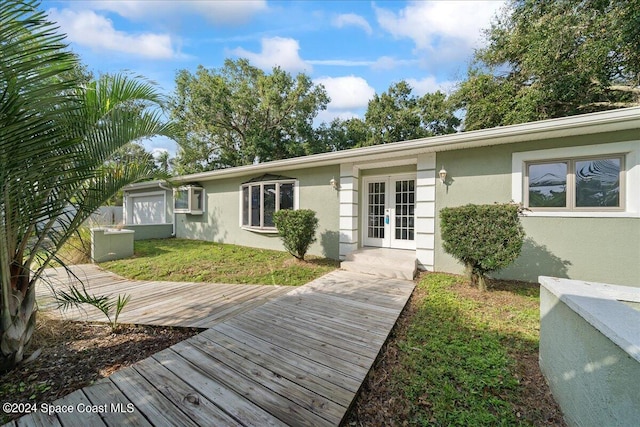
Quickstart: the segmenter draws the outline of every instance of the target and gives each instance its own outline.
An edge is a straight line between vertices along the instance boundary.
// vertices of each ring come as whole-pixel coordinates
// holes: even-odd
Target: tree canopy
[[[323,86],[314,84],[306,74],[302,73],[294,77],[276,66],[270,74],[250,65],[246,59],[232,60],[227,59],[221,69],[207,69],[201,66],[194,75],[186,70],[179,71],[176,78],[176,93],[171,105],[172,116],[179,125],[178,139],[179,149],[176,161],[177,173],[188,173],[249,164],[304,155],[309,151],[308,143],[314,139],[313,120],[319,111],[325,109],[329,99]]]
[[[0,2],[0,324],[0,372],[11,368],[21,360],[35,326],[35,283],[51,260],[56,259],[60,248],[91,214],[119,189],[128,184],[147,177],[153,172],[143,163],[109,163],[115,152],[127,143],[156,135],[171,135],[171,125],[164,122],[160,109],[163,99],[154,86],[144,81],[123,75],[105,76],[87,83],[80,74],[76,56],[66,49],[63,35],[57,33],[55,24],[49,22],[34,0]]]
[[[558,1],[512,0],[487,32],[487,46],[477,51],[468,77],[461,85],[455,96],[459,106],[465,110],[464,129],[470,130],[584,113],[636,105],[640,105],[640,0],[610,0]]]

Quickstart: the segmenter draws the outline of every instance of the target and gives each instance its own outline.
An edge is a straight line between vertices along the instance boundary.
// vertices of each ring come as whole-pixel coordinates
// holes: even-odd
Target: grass
[[[427,274],[419,282],[413,297],[413,311],[396,339],[397,360],[392,369],[390,394],[400,396],[401,408],[395,411],[399,419],[411,420],[411,425],[534,425],[547,415],[535,414],[542,402],[524,395],[517,367],[520,354],[527,354],[530,366],[533,359],[537,369],[537,354],[539,325],[538,310],[538,289],[536,285],[513,282],[497,282],[498,289],[483,293],[471,288],[461,277],[444,274]]]
[[[337,268],[340,264],[336,261],[311,256],[304,262],[299,261],[286,252],[251,248],[240,246],[184,239],[164,239],[156,240],[135,241],[133,258],[102,263],[101,266],[117,274],[131,279],[200,282],[298,286],[317,278]]]

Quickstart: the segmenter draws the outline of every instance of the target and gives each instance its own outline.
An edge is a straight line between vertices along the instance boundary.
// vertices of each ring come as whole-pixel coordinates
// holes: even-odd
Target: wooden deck
[[[86,426],[150,426],[335,426],[340,424],[412,291],[415,284],[403,280],[379,278],[342,271],[336,271],[256,307],[214,324],[206,331],[57,401],[54,405],[71,405],[75,413],[59,413],[49,416],[39,413],[28,415],[18,420],[17,425]],[[78,413],[86,407],[98,408],[98,413]]]
[[[73,266],[72,271],[83,282],[89,294],[102,295],[111,295],[128,294],[132,298],[119,317],[119,322],[124,323],[207,328],[216,323],[258,306],[273,298],[291,291],[293,287],[226,284],[129,280],[90,264]],[[78,284],[77,280],[63,269],[46,269],[43,279],[37,286],[37,299],[40,309],[50,311],[58,305],[53,301],[51,288],[47,283],[58,289],[66,290],[70,284]],[[89,305],[81,308],[72,308],[56,313],[62,318],[72,320],[105,322],[105,315]]]

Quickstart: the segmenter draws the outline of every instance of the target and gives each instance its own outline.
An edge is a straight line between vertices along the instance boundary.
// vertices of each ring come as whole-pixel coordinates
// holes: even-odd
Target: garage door
[[[165,223],[164,218],[164,212],[165,208],[164,203],[164,197],[161,195],[152,195],[148,196],[133,197],[133,224],[160,224]]]

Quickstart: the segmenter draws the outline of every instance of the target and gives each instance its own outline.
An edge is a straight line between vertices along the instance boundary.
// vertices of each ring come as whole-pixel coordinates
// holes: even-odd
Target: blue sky
[[[209,68],[220,68],[226,58],[248,58],[253,65],[268,71],[276,65],[292,73],[305,72],[317,83],[323,84],[332,100],[326,111],[320,113],[317,122],[363,115],[368,101],[376,94],[387,90],[390,85],[403,79],[409,81],[417,95],[437,90],[450,91],[464,78],[474,49],[482,45],[482,29],[488,28],[492,18],[505,2],[499,1],[318,1],[154,1],[150,0],[108,1],[43,1],[42,7],[67,35],[71,47],[95,74],[127,70],[151,78],[169,95],[173,92],[175,73],[183,68],[194,72],[199,64]],[[167,150],[174,156],[177,144],[170,140],[159,138],[143,143],[151,151]]]

